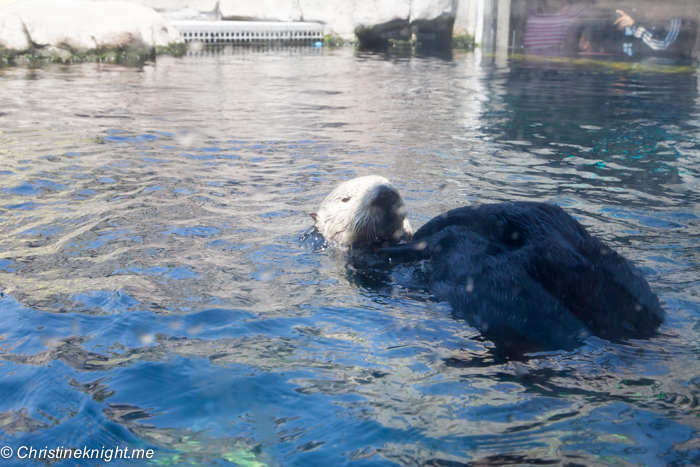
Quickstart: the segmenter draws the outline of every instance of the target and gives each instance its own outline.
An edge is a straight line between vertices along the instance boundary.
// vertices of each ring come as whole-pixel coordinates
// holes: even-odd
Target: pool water
[[[111,460],[118,465],[362,466],[401,465],[697,465],[700,461],[700,207],[700,96],[695,69],[496,59],[465,52],[443,57],[364,53],[348,48],[240,48],[160,59],[141,68],[94,64],[0,69],[0,446],[10,446],[15,454],[5,465],[29,465],[17,455],[20,448],[153,449],[152,460]],[[344,180],[367,174],[385,175],[403,193],[414,227],[446,210],[467,204],[528,200],[556,202],[640,268],[667,310],[667,321],[653,339],[614,344],[591,336],[578,351],[542,353],[521,361],[493,361],[492,346],[473,329],[451,317],[449,305],[397,283],[370,283],[347,270],[342,252],[311,249],[300,240],[323,197]],[[105,465],[104,459],[65,460],[64,465]]]

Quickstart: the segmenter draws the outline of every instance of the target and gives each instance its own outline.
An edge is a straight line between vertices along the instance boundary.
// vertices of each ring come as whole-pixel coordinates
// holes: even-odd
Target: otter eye
[[[341,200],[341,201],[345,203],[349,201],[352,198],[348,197],[346,197]]]

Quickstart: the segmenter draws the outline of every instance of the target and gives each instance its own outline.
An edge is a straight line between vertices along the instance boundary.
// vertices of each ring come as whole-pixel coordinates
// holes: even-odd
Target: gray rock
[[[165,48],[181,42],[180,34],[153,9],[132,3],[115,1],[59,0],[25,0],[0,9],[0,46],[10,54],[31,53],[38,57],[49,57],[65,61],[76,55],[100,54],[110,50],[136,50],[152,52],[159,48]]]
[[[346,40],[354,40],[356,29],[384,33],[388,29],[404,22],[410,25],[416,21],[430,22],[436,20],[442,24],[448,24],[443,20],[447,16],[456,16],[458,0],[255,0],[131,0],[153,8],[170,20],[198,20],[279,21],[292,22],[301,21],[321,23],[325,25],[324,34],[337,36]],[[460,0],[460,4],[465,2],[473,4],[477,0]],[[92,0],[98,2],[106,0]]]

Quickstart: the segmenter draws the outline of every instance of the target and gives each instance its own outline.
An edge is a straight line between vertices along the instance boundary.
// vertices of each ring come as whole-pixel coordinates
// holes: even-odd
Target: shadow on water
[[[406,45],[395,45],[387,43],[376,47],[362,47],[357,49],[357,57],[375,55],[383,59],[389,60],[394,59],[409,59],[413,58],[424,59],[436,58],[447,61],[452,61],[453,57],[453,52],[451,47],[444,47],[429,43],[427,44],[419,44],[414,46]]]
[[[1,445],[153,448],[158,463],[184,465],[599,465],[604,464],[695,465],[699,459],[700,313],[698,290],[698,99],[696,74],[572,65],[543,66],[515,61],[484,65],[477,54],[455,52],[452,58],[357,53],[349,49],[229,50],[162,60],[139,69],[95,64],[0,70],[0,367],[0,435]],[[458,205],[517,200],[555,201],[640,268],[669,313],[658,337],[616,344],[590,337],[578,351],[537,354],[523,361],[497,360],[490,343],[452,316],[450,307],[411,287],[410,273],[379,280],[352,276],[341,253],[308,249],[298,240],[324,196],[345,179],[372,173],[387,176],[403,194],[414,226]]]

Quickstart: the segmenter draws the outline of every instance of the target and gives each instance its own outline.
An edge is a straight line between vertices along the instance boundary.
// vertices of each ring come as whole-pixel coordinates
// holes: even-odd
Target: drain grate
[[[214,22],[200,21],[172,21],[171,23],[180,33],[185,42],[197,41],[207,43],[250,42],[277,41],[284,42],[317,41],[322,39],[323,33],[323,25],[319,23],[305,22],[261,22],[239,21],[218,21]]]

